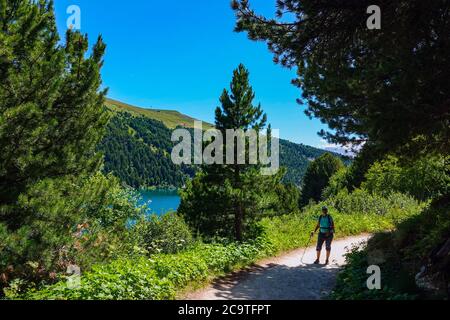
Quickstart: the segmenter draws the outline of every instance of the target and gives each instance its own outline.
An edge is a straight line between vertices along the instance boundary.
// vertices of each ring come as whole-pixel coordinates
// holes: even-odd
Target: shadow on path
[[[299,249],[279,256],[266,259],[250,267],[215,280],[210,286],[188,294],[184,299],[193,300],[221,300],[225,299],[244,300],[316,300],[323,299],[329,295],[334,287],[337,274],[345,262],[345,254],[351,246],[358,245],[367,240],[371,235],[361,235],[338,240],[333,243],[332,262],[329,266],[299,263],[305,251],[304,260],[310,263],[316,259],[315,246],[305,249]]]
[[[328,295],[334,286],[336,276],[339,270],[338,266],[327,266],[310,264],[293,267],[282,265],[271,264],[266,266],[255,265],[250,268],[214,282],[212,286],[215,290],[215,299],[259,300],[314,300],[321,299]]]

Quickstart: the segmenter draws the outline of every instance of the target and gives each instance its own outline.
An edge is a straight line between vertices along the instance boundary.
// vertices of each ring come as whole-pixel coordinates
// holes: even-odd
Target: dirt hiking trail
[[[333,241],[330,265],[324,267],[325,253],[323,249],[320,265],[313,265],[316,255],[315,246],[309,247],[301,264],[301,258],[305,249],[298,249],[280,256],[263,260],[250,267],[218,279],[205,288],[185,295],[184,300],[226,300],[230,299],[237,300],[319,300],[326,297],[334,287],[337,274],[345,262],[345,255],[352,246],[360,244],[368,239],[370,235],[362,235]]]

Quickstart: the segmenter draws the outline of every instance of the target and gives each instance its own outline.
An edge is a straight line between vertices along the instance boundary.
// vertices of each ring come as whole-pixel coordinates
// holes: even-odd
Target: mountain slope
[[[328,151],[301,144],[297,144],[286,140],[280,139],[280,164],[288,169],[285,177],[284,182],[292,183],[298,186],[300,186],[303,178],[305,174],[307,168],[310,162],[319,157]]]
[[[172,129],[179,127],[194,128],[194,123],[197,119],[192,118],[177,111],[172,110],[150,109],[133,106],[125,103],[110,99],[106,99],[106,105],[111,111],[116,112],[122,112],[126,111],[136,116],[144,116],[154,120],[161,121],[167,128]],[[203,121],[203,126],[208,129],[214,127],[210,124]]]
[[[193,175],[195,172],[193,168],[188,166],[177,166],[172,163],[170,155],[172,149],[171,132],[163,123],[144,116],[136,116],[127,112],[119,112],[113,116],[108,125],[106,133],[98,147],[104,154],[104,171],[108,173],[112,172],[116,176],[126,185],[136,188],[142,188],[154,186],[167,187],[173,186],[178,187],[182,186],[186,178]]]
[[[194,118],[187,116],[176,111],[171,111],[152,109],[144,109],[113,100],[107,100],[106,106],[113,114],[105,136],[98,148],[105,154],[105,162],[104,171],[113,173],[125,184],[137,188],[141,188],[153,186],[166,186],[181,187],[187,179],[195,174],[197,166],[177,166],[172,163],[170,156],[173,145],[170,138],[172,129],[181,126],[188,128],[193,128]],[[280,139],[280,164],[288,169],[284,181],[300,186],[307,167],[310,161],[320,156],[327,151]],[[204,123],[204,128],[212,128],[211,124]]]

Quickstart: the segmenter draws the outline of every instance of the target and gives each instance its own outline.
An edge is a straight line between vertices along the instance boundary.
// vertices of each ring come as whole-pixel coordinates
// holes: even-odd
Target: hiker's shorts
[[[321,251],[323,246],[324,241],[325,242],[327,251],[331,251],[331,246],[333,239],[334,236],[331,232],[328,236],[324,233],[319,233],[317,247],[317,251]]]

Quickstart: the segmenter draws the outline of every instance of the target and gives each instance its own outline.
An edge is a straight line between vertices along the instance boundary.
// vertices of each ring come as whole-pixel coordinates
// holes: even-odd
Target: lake
[[[150,201],[149,206],[149,213],[154,213],[158,215],[162,215],[170,211],[176,211],[180,204],[181,200],[176,190],[157,189],[155,190],[143,190],[139,191],[141,198],[138,205],[142,205]]]

